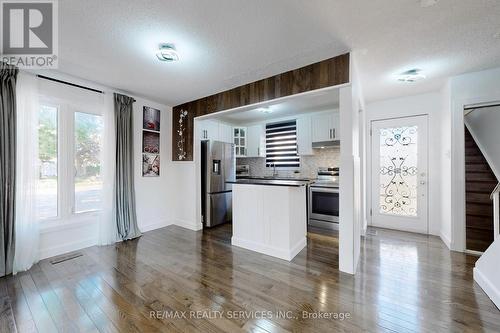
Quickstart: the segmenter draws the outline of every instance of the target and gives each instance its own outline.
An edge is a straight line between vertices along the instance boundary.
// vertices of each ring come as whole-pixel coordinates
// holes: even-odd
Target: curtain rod
[[[55,82],[71,86],[86,90],[91,91],[97,93],[104,94],[104,91],[103,91],[88,87],[61,80],[49,77],[42,75],[35,75],[39,78]],[[133,102],[136,102],[135,98],[134,100],[133,98]]]

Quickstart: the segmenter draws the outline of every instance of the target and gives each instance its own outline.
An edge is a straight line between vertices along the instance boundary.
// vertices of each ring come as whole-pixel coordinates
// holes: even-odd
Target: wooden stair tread
[[[484,252],[493,241],[493,203],[489,196],[499,182],[493,173],[485,158],[467,128],[465,126],[465,172],[466,194],[466,245],[467,249]]]

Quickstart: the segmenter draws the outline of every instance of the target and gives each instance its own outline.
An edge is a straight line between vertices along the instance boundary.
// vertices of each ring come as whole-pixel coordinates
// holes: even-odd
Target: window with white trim
[[[38,127],[38,168],[38,194],[37,207],[40,218],[46,220],[65,219],[80,214],[100,210],[102,198],[101,157],[103,123],[102,114],[93,110],[85,110],[62,103],[45,101],[40,104]]]
[[[297,132],[296,119],[282,122],[266,124],[266,167],[287,168],[300,168],[300,157],[298,156],[297,143]]]

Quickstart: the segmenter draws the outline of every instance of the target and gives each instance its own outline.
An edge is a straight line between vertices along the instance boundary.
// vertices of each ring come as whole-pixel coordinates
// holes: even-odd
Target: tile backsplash
[[[340,147],[333,147],[335,148],[321,149],[314,149],[314,155],[306,156],[301,156],[299,174],[291,170],[278,170],[279,176],[287,177],[306,178],[316,178],[317,171],[318,167],[338,167],[340,164]],[[250,176],[272,176],[274,169],[265,167],[265,158],[237,158],[236,163],[237,165],[248,164],[250,168]]]

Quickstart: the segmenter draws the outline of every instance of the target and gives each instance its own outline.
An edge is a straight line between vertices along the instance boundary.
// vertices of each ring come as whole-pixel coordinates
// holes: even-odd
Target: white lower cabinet
[[[306,187],[273,186],[246,184],[233,184],[232,191],[233,216],[232,231],[232,245],[290,261],[307,245],[307,221],[306,198]]]

